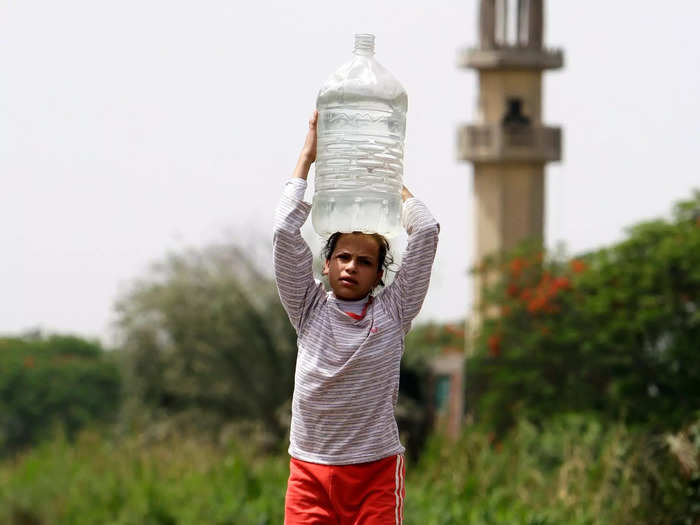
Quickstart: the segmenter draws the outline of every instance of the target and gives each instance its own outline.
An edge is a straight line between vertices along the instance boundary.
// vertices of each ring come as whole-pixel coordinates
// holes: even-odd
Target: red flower
[[[527,262],[521,258],[514,258],[510,263],[510,269],[511,275],[518,278],[521,274],[523,269],[527,266]]]
[[[579,259],[573,259],[570,263],[571,268],[573,272],[577,274],[580,273],[584,272],[587,268],[586,264],[583,260]]]
[[[570,280],[566,277],[557,277],[553,282],[553,287],[555,294],[557,290],[563,289],[569,289],[570,287]]]
[[[516,284],[511,282],[508,286],[507,288],[507,292],[508,296],[512,297],[516,297],[519,293],[519,288]]]
[[[530,313],[535,313],[544,309],[547,307],[547,298],[541,295],[538,295],[528,302],[527,308]]]
[[[487,343],[489,350],[489,355],[493,357],[498,357],[501,352],[501,336],[498,334],[493,334],[489,336]]]

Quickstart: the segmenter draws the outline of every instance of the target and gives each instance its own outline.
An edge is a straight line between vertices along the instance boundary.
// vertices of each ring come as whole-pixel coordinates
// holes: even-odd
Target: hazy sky
[[[113,302],[122,289],[168,251],[230,238],[245,242],[258,238],[269,242],[273,211],[284,181],[292,172],[318,90],[330,73],[351,57],[354,32],[376,34],[376,58],[401,81],[409,96],[405,166],[405,184],[430,207],[442,224],[441,238],[431,287],[421,319],[462,318],[472,298],[467,272],[473,251],[472,172],[469,164],[456,162],[456,128],[475,118],[476,72],[456,68],[457,51],[476,44],[477,1],[265,1],[239,3],[228,0],[0,1],[0,333],[15,334],[34,327],[109,339]],[[697,156],[700,125],[700,45],[697,37],[700,3],[689,0],[668,1],[546,1],[546,44],[565,49],[565,69],[545,73],[544,122],[564,127],[564,161],[547,167],[546,236],[550,247],[564,241],[572,253],[611,243],[624,235],[624,227],[641,220],[667,214],[674,201],[687,197],[700,183]]]

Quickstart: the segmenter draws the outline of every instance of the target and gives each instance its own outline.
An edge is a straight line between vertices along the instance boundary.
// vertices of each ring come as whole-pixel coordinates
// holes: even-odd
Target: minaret
[[[460,53],[459,66],[477,69],[479,86],[477,122],[460,128],[458,134],[458,159],[472,162],[474,167],[474,196],[476,231],[475,264],[488,255],[511,249],[524,239],[544,239],[545,186],[544,181],[545,163],[561,160],[561,128],[543,125],[542,120],[542,72],[547,69],[557,69],[563,66],[563,51],[543,48],[543,0],[480,0],[479,46]],[[478,307],[482,282],[474,280],[474,307],[470,324],[472,335],[480,323]]]

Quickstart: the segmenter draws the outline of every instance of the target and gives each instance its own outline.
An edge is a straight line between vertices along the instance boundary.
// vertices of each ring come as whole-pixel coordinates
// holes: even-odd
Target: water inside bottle
[[[315,183],[316,187],[312,210],[312,220],[315,230],[322,236],[330,235],[336,231],[349,232],[353,231],[376,232],[389,237],[395,237],[401,230],[401,195],[403,164],[403,147],[404,117],[388,104],[379,102],[371,104],[365,101],[319,108],[318,138]]]
[[[355,38],[354,58],[334,72],[318,93],[317,106],[319,112],[315,183],[312,216],[313,228],[323,237],[338,231],[345,232],[360,231],[394,237],[401,232],[403,156],[407,102],[406,92],[390,72],[374,59],[374,35],[358,34]]]

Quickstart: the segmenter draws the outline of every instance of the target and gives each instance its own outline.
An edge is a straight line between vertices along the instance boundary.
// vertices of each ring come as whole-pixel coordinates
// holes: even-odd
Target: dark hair
[[[385,276],[389,268],[393,263],[393,257],[390,252],[390,246],[388,241],[383,235],[376,233],[366,234],[363,232],[357,231],[353,231],[352,234],[361,234],[370,236],[377,242],[379,250],[378,251],[378,264],[377,269],[383,271]],[[327,240],[322,250],[322,254],[326,261],[330,261],[331,257],[339,239],[344,233],[340,232],[334,232]],[[380,277],[379,284],[382,286],[386,286]]]

